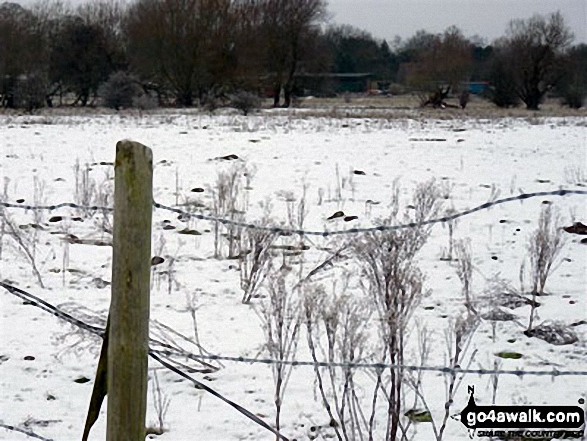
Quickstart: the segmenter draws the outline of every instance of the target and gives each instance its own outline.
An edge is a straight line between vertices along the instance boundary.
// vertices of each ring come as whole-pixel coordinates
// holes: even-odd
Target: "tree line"
[[[423,95],[422,103],[440,106],[449,93],[465,92],[463,83],[474,81],[490,83],[487,96],[498,106],[507,107],[524,103],[528,109],[537,109],[547,93],[557,92],[569,106],[580,107],[587,93],[587,45],[572,45],[573,36],[560,13],[512,21],[502,37],[488,44],[478,37],[467,38],[455,25],[438,34],[420,31],[405,40],[397,39],[390,43],[376,38],[367,32],[347,25],[327,26],[327,5],[325,0],[134,0],[129,3],[112,0],[89,2],[74,9],[58,1],[43,0],[28,9],[8,1],[0,4],[0,98],[3,107],[32,109],[66,103],[85,106],[96,103],[99,97],[113,108],[147,105],[214,106],[218,99],[243,91],[271,95],[274,106],[290,106],[294,97],[303,93],[299,80],[300,74],[331,74],[370,73],[383,92],[417,91]]]

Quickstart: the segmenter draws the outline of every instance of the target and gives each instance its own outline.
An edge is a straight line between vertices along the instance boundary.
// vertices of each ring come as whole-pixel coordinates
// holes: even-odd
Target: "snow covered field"
[[[433,178],[440,197],[440,217],[449,210],[462,211],[495,199],[557,189],[587,189],[587,132],[584,119],[575,118],[412,120],[305,118],[269,112],[248,117],[165,112],[150,115],[46,116],[0,116],[0,175],[5,202],[44,205],[82,201],[82,190],[109,206],[116,141],[130,138],[154,149],[154,198],[159,203],[210,215],[219,172],[235,172],[242,181],[238,206],[247,222],[259,222],[267,205],[275,225],[296,225],[301,200],[305,202],[304,230],[330,231],[378,225],[388,216],[394,188],[399,188],[399,218],[409,212],[415,187]],[[200,343],[207,353],[238,357],[269,358],[261,319],[271,275],[249,304],[242,304],[238,259],[228,258],[226,240],[220,237],[221,258],[214,258],[214,225],[156,208],[153,214],[153,255],[165,258],[152,269],[151,318],[192,339],[195,315]],[[81,332],[0,288],[0,422],[58,441],[80,440],[91,392],[101,340]],[[0,266],[0,279],[35,295],[85,321],[103,326],[110,300],[111,247],[108,226],[101,213],[83,213],[70,208],[36,212],[10,208],[4,211],[32,252],[44,289],[33,273],[31,260],[8,232],[3,233]],[[536,323],[559,322],[579,338],[575,343],[557,346],[524,334],[530,315],[530,305],[500,309],[515,316],[506,321],[481,320],[460,365],[474,369],[586,371],[587,364],[587,247],[581,235],[564,233],[566,242],[539,302]],[[474,304],[480,314],[492,312],[505,284],[529,299],[531,287],[527,246],[531,234],[536,230],[541,210],[548,205],[560,216],[560,227],[587,221],[587,206],[584,194],[535,198],[506,203],[460,218],[454,226],[454,241],[470,239]],[[430,354],[423,364],[440,368],[449,364],[445,339],[446,331],[467,312],[455,260],[449,260],[449,225],[437,224],[414,262],[425,276],[424,292],[406,326],[405,365],[422,365],[417,337],[426,328]],[[169,405],[164,421],[165,433],[154,438],[165,440],[271,440],[275,436],[214,397],[150,360]],[[456,394],[449,414],[459,413],[468,403],[467,385],[474,386],[477,404],[576,405],[587,397],[586,376],[488,375],[466,374]],[[225,361],[217,371],[189,374],[273,425],[274,418],[274,386],[271,365]],[[313,366],[294,367],[282,402],[281,433],[290,439],[337,439],[317,388]],[[346,243],[361,240],[360,236],[279,238],[275,261],[291,266],[291,273],[303,278]],[[329,296],[340,293],[345,280],[349,297],[370,299],[360,265],[351,252],[307,281],[308,287],[322,285]],[[446,399],[442,372],[423,372],[420,389],[436,425],[442,424]],[[356,369],[357,402],[368,421],[376,378],[373,369]],[[361,362],[378,362],[377,320],[375,312],[366,318]],[[404,415],[408,436],[416,440],[434,440],[431,421],[415,422]],[[401,414],[425,408],[405,379]],[[374,439],[384,439],[387,405],[380,395],[375,414]],[[448,418],[444,440],[468,440],[468,430],[458,421]],[[305,325],[302,321],[295,360],[311,361]],[[169,338],[197,355],[199,349],[158,326],[156,336]],[[105,439],[105,405],[89,439]],[[28,439],[26,435],[0,428],[0,440]],[[150,390],[147,424],[158,426]],[[525,259],[524,290],[520,286],[520,267]],[[340,210],[344,216],[327,219]]]

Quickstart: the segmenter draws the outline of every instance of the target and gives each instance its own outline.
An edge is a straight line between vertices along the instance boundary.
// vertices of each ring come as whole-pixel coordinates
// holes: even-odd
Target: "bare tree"
[[[435,107],[443,107],[447,104],[443,102],[449,94],[459,88],[461,82],[468,80],[472,67],[472,43],[464,37],[461,31],[453,25],[445,30],[443,34],[435,35],[431,41],[419,51],[408,79],[409,85],[426,94],[422,97],[422,105],[431,105]]]
[[[45,81],[46,94],[45,99],[46,104],[49,108],[53,106],[53,98],[59,93],[59,103],[62,104],[64,92],[63,85],[63,78],[56,78],[53,74],[52,67],[54,62],[52,58],[55,44],[65,24],[64,18],[73,14],[73,11],[70,6],[61,0],[39,0],[32,5],[31,9],[36,18],[36,29],[38,34],[42,36],[38,47],[41,51],[38,61],[42,66],[42,77]]]
[[[570,49],[566,55],[565,66],[565,73],[564,77],[558,85],[557,90],[562,96],[564,105],[567,105],[572,108],[580,108],[585,104],[587,96],[587,44],[578,44]]]
[[[5,2],[0,5],[0,105],[4,107],[30,107],[32,97],[41,96],[41,103],[44,98],[46,88],[48,48],[39,17],[32,11],[12,2]]]
[[[233,33],[234,25],[233,2],[229,0],[139,0],[129,8],[125,28],[129,44],[129,55],[132,66],[139,72],[144,80],[153,82],[171,88],[179,105],[191,106],[196,96],[202,101],[207,93],[223,78],[226,71],[232,69],[231,59],[234,45]]]
[[[53,82],[61,82],[65,87],[76,95],[76,102],[84,106],[89,103],[91,97],[96,97],[98,88],[115,68],[112,55],[106,43],[106,33],[99,23],[89,23],[77,15],[69,16],[64,17],[51,43],[50,77]]]
[[[495,42],[497,58],[504,60],[501,67],[507,70],[504,74],[511,75],[516,93],[529,110],[537,110],[546,93],[563,78],[564,72],[560,67],[561,56],[565,51],[573,39],[573,35],[565,23],[561,12],[556,12],[547,16],[537,15],[525,20],[520,19],[511,21],[506,31],[506,36]]]
[[[127,63],[124,36],[124,21],[127,8],[126,4],[121,0],[100,0],[91,2],[84,3],[77,8],[77,15],[88,25],[92,25],[101,29],[104,35],[103,44],[108,52],[110,61],[114,69],[123,69],[127,67]]]
[[[311,35],[317,24],[324,19],[326,8],[326,0],[261,0],[261,33],[264,37],[266,54],[265,58],[267,69],[271,78],[273,91],[273,106],[279,106],[282,88],[284,93],[284,107],[290,107],[294,85],[294,77],[300,67],[300,63],[304,56],[305,46],[312,43]]]

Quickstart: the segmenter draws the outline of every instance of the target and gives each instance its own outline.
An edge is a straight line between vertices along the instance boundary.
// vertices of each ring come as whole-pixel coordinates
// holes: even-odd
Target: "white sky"
[[[375,37],[387,39],[390,43],[396,35],[407,38],[414,34],[417,30],[424,29],[430,32],[440,32],[450,25],[456,25],[461,28],[466,36],[478,35],[487,39],[487,43],[504,34],[508,22],[515,18],[527,18],[537,13],[546,14],[560,10],[569,26],[575,34],[575,42],[587,43],[587,0],[329,0],[328,8],[331,15],[331,22],[339,24],[348,24],[370,31]]]

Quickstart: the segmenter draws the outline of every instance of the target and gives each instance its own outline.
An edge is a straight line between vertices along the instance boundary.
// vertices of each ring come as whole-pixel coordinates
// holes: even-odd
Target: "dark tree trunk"
[[[81,105],[84,107],[86,106],[89,100],[89,97],[90,93],[89,89],[82,89],[80,96]]]
[[[449,86],[445,89],[440,87],[432,94],[428,98],[422,105],[424,107],[430,105],[434,108],[444,108],[448,106],[445,102],[446,97],[448,96],[450,92],[451,86]]]
[[[15,105],[14,100],[14,96],[12,93],[8,93],[4,98],[3,106],[6,108],[14,108]]]
[[[285,108],[289,108],[291,105],[292,92],[290,87],[286,87],[284,90],[284,102],[283,107]]]
[[[177,93],[177,104],[181,106],[191,107],[193,104],[193,93],[190,91],[182,91]]]
[[[273,107],[279,107],[280,99],[281,88],[281,84],[277,84],[274,86],[273,93]]]
[[[469,91],[467,90],[463,90],[460,95],[459,100],[459,104],[462,109],[465,109],[469,101],[469,96],[470,98]]]
[[[285,102],[283,107],[290,108],[293,91],[295,78],[295,74],[297,67],[297,63],[298,51],[297,44],[295,44],[293,50],[293,58],[291,62],[291,65],[288,72],[287,71],[287,76],[286,83],[284,87],[284,98]]]
[[[536,90],[531,92],[525,97],[526,99],[524,100],[526,104],[528,110],[539,110],[539,106],[541,102],[542,97],[542,93],[539,92],[541,91]]]

